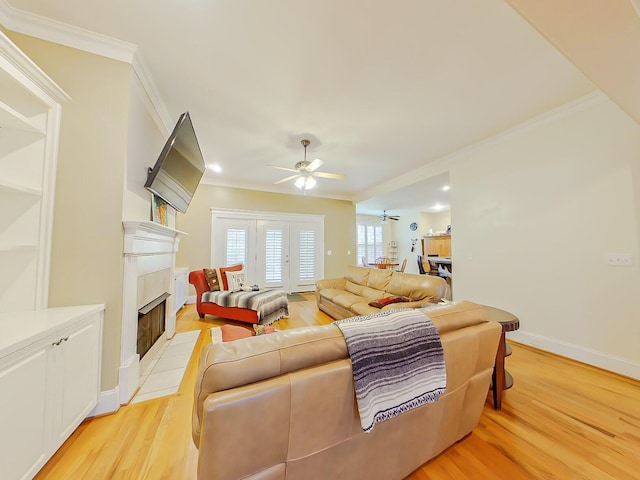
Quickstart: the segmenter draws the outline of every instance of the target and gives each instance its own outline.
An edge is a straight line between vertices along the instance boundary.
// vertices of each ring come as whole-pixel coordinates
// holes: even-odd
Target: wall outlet
[[[328,250],[327,253],[328,256],[331,256],[332,255],[332,251],[330,250]]]
[[[351,255],[351,250],[347,250],[347,255]]]
[[[634,259],[633,254],[629,253],[609,253],[605,255],[605,264],[611,266],[622,266],[631,267],[634,263]]]

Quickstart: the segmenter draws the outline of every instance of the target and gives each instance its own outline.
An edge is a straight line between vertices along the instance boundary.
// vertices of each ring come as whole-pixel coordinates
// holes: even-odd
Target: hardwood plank
[[[479,425],[470,436],[457,443],[410,475],[409,480],[544,479],[595,479],[640,480],[640,382],[509,341],[513,353],[507,360],[507,368],[515,379],[514,387],[504,392],[502,411],[493,410],[489,392]],[[191,480],[196,478],[197,451],[191,439],[191,412],[199,352],[209,339],[208,328],[229,323],[252,329],[249,325],[210,317],[199,319],[192,304],[179,311],[176,332],[202,330],[178,394],[124,407],[114,414],[86,420],[41,470],[36,480],[99,479],[136,480]],[[308,301],[290,302],[290,317],[273,324],[281,329],[331,323],[332,319],[316,309],[315,294],[304,294]]]

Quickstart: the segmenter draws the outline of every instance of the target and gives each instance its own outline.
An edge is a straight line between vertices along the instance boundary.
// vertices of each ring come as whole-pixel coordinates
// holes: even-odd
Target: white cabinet
[[[2,478],[8,480],[31,479],[62,444],[95,406],[98,400],[102,337],[103,305],[59,308],[16,314],[0,314],[0,328],[11,333],[0,341],[0,424],[0,464],[2,468]]]
[[[59,130],[61,103],[68,100],[67,96],[0,31],[0,206],[0,264],[2,268],[0,279],[0,312],[45,308],[47,302],[53,197]]]
[[[176,313],[186,304],[188,296],[188,279],[189,269],[185,267],[178,267],[174,269],[174,308]]]

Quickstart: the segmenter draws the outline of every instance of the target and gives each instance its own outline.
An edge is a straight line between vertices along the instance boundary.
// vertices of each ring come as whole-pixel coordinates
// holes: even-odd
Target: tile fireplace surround
[[[138,389],[141,373],[140,359],[137,351],[137,338],[138,310],[161,295],[174,292],[174,281],[173,270],[175,266],[175,259],[180,239],[187,234],[152,222],[125,222],[123,223],[124,231],[124,270],[122,326],[120,364],[119,375],[119,395],[121,404],[127,404]],[[164,340],[172,338],[175,333],[176,316],[174,306],[174,295],[167,297]]]

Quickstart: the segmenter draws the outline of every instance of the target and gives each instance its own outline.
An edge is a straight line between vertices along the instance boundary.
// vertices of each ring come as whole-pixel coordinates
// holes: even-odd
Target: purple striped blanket
[[[288,299],[286,294],[283,290],[271,289],[266,290],[252,291],[248,292],[242,291],[235,292],[227,291],[213,291],[205,292],[202,296],[201,301],[213,303],[223,307],[235,307],[251,309],[257,312],[259,324],[264,325],[268,325],[284,317],[289,317],[288,306]]]
[[[345,339],[352,364],[357,402],[363,430],[368,433],[372,430],[375,424],[427,403],[436,401],[446,389],[446,370],[442,346],[438,331],[428,317],[422,312],[411,309],[397,309],[366,316],[352,317],[334,322],[341,330]]]

